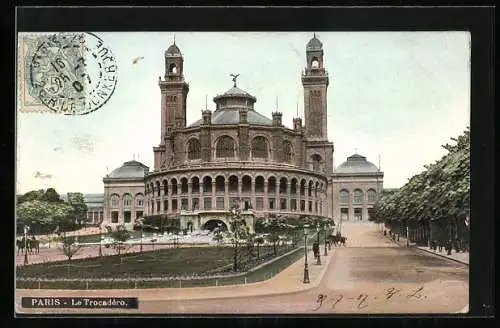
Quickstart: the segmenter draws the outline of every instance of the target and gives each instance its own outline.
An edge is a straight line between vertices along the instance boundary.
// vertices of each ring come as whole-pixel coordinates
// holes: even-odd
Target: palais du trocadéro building
[[[127,162],[104,177],[104,193],[101,207],[95,205],[98,195],[92,194],[88,217],[90,222],[108,225],[131,225],[141,216],[166,215],[170,218],[180,218],[181,229],[212,229],[218,223],[227,225],[226,214],[233,204],[239,204],[248,227],[253,230],[256,219],[276,215],[308,215],[347,220],[366,220],[378,195],[382,191],[383,173],[363,156],[354,154],[338,167],[333,166],[334,143],[328,139],[327,112],[327,95],[329,76],[324,66],[323,43],[315,36],[306,44],[305,55],[306,66],[300,75],[304,97],[304,118],[294,117],[292,127],[283,126],[281,112],[274,112],[270,118],[260,114],[257,98],[238,87],[237,75],[233,75],[233,84],[230,89],[214,97],[215,109],[202,111],[201,117],[196,122],[186,122],[186,115],[189,86],[183,72],[185,63],[179,47],[174,43],[164,52],[165,74],[157,80],[161,95],[161,133],[157,145],[153,147],[154,167],[150,168],[135,160]]]

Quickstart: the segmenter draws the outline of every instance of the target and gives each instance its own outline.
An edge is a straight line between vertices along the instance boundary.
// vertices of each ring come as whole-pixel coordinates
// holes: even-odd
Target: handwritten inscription
[[[369,300],[379,300],[386,301],[397,298],[404,297],[407,299],[423,299],[428,298],[422,293],[424,288],[423,286],[417,289],[408,291],[404,291],[393,287],[389,288],[385,291],[383,295],[372,295],[361,293],[355,297],[346,298],[343,294],[337,293],[328,294],[320,293],[317,297],[316,302],[316,306],[312,311],[316,311],[323,307],[326,303],[333,311],[340,302],[351,302],[356,305],[356,309],[363,309],[369,306]]]

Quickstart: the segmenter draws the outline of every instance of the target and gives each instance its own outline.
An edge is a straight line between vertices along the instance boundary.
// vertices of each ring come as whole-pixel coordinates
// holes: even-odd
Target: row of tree
[[[266,238],[268,242],[272,243],[274,256],[278,255],[278,248],[285,245],[287,241],[292,241],[293,248],[300,242],[304,232],[304,227],[307,223],[311,230],[311,233],[315,232],[317,228],[324,232],[327,228],[326,234],[331,234],[334,223],[329,219],[325,217],[301,215],[297,217],[277,216],[271,216],[265,219],[258,219],[255,225],[255,233],[250,233],[249,229],[241,215],[241,210],[237,207],[233,207],[229,213],[229,220],[231,232],[231,241],[234,247],[233,271],[239,271],[241,264],[243,255],[246,255],[247,260],[254,255],[253,249],[257,244],[257,259],[261,255],[259,254],[260,244],[264,244],[264,238],[258,233],[267,233]],[[215,232],[215,238],[222,239],[220,233]],[[240,250],[241,246],[245,246],[245,251]],[[244,245],[241,245],[241,240],[245,240]],[[328,231],[328,224],[331,225]]]
[[[468,127],[458,138],[450,138],[454,143],[441,146],[448,151],[442,158],[433,164],[424,166],[425,170],[414,176],[401,188],[383,195],[375,205],[371,220],[384,223],[393,232],[406,236],[409,232],[410,241],[422,244],[429,244],[433,241],[458,243],[462,245],[461,249],[468,248],[470,213],[470,132]]]
[[[27,225],[31,227],[31,231],[36,234],[54,232],[59,226],[60,231],[67,231],[79,228],[86,219],[87,211],[87,207],[82,193],[67,193],[67,197],[64,201],[54,188],[49,188],[45,190],[42,189],[28,192],[17,197],[17,202],[16,211],[18,232],[23,230],[23,226]]]

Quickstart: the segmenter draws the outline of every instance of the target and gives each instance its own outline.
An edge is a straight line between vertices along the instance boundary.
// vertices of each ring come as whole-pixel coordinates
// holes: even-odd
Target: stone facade
[[[186,222],[190,212],[227,211],[236,202],[244,209],[250,209],[255,217],[263,217],[273,214],[303,214],[332,217],[333,213],[331,202],[333,190],[331,176],[333,172],[333,143],[328,140],[326,120],[327,115],[326,92],[328,85],[328,75],[323,66],[323,50],[316,47],[318,41],[315,36],[306,48],[306,67],[302,75],[304,90],[306,125],[302,126],[302,118],[294,118],[294,128],[285,127],[282,123],[282,112],[273,112],[271,120],[257,112],[255,106],[258,99],[238,87],[234,76],[234,86],[223,94],[214,96],[215,110],[205,109],[198,121],[186,126],[185,100],[189,89],[184,79],[182,54],[175,44],[170,47],[165,56],[166,65],[169,69],[159,81],[160,90],[162,94],[161,114],[162,134],[159,145],[153,148],[155,159],[154,170],[147,173],[145,179],[146,215],[166,214],[170,216],[186,217],[181,221]],[[307,120],[313,121],[313,117],[319,117],[321,134]],[[309,91],[314,91],[318,96],[309,106]],[[189,218],[194,222],[202,222],[200,215],[197,219]]]
[[[365,197],[373,195],[371,189],[381,190],[383,174],[367,164],[368,172],[334,172],[333,161],[334,144],[328,140],[327,113],[327,93],[329,78],[324,65],[322,43],[314,36],[306,46],[306,66],[301,75],[304,92],[304,104],[305,122],[299,117],[293,118],[293,128],[282,125],[282,113],[276,112],[269,118],[257,112],[255,106],[257,98],[237,87],[237,76],[233,77],[234,86],[224,93],[213,98],[215,110],[203,110],[199,120],[187,126],[186,119],[186,104],[189,87],[183,76],[184,60],[179,48],[173,43],[165,53],[165,74],[158,82],[161,95],[161,135],[159,144],[153,147],[155,168],[151,171],[136,161],[137,170],[129,176],[105,177],[105,221],[120,223],[127,221],[134,222],[139,213],[145,215],[163,215],[180,218],[182,228],[201,229],[217,220],[227,226],[223,213],[227,213],[233,204],[239,204],[253,231],[256,218],[272,215],[306,215],[332,218],[341,216],[341,208],[348,206],[348,214],[358,212],[358,194],[355,202],[340,202],[340,193],[345,189],[352,193],[359,188]],[[360,203],[362,218],[368,218],[368,210],[373,203],[371,198]],[[127,194],[133,199],[128,212],[123,205]],[[142,208],[135,207],[136,199],[144,199]],[[131,168],[118,169],[124,172]]]
[[[339,220],[365,220],[369,219],[371,209],[378,199],[383,190],[383,173],[374,165],[366,160],[366,158],[358,154],[354,154],[348,158],[346,162],[337,167],[333,175],[333,196],[334,217]]]
[[[145,212],[144,175],[149,168],[134,160],[133,161],[125,162],[123,166],[115,170],[103,179],[104,185],[104,220],[103,224],[113,226],[120,225],[124,225],[128,228],[131,228],[137,219],[144,216]]]

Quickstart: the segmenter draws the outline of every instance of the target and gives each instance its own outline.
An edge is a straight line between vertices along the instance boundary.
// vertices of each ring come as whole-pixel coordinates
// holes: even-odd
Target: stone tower
[[[307,43],[306,50],[306,58],[307,64],[302,76],[302,83],[304,90],[304,105],[306,150],[305,165],[311,170],[320,172],[330,177],[333,172],[333,143],[328,140],[327,119],[327,90],[329,82],[328,74],[324,67],[323,46],[321,42],[314,33],[313,38]]]
[[[327,90],[329,82],[328,75],[324,67],[322,42],[314,36],[307,44],[306,49],[306,56],[307,64],[305,70],[302,75],[302,83],[304,90],[305,137],[305,138],[319,140],[328,140],[327,125]]]
[[[175,42],[169,47],[165,53],[165,73],[163,82],[160,78],[159,85],[161,90],[162,114],[161,118],[162,128],[162,141],[169,132],[170,131],[186,127],[186,102],[189,89],[189,85],[185,82],[183,74],[183,57]]]
[[[154,147],[155,169],[171,165],[175,161],[177,152],[175,148],[176,132],[186,127],[186,107],[187,95],[189,91],[189,85],[185,82],[183,72],[183,57],[175,42],[166,50],[164,55],[165,63],[165,70],[164,79],[159,78],[159,85],[161,92],[161,139],[159,147]]]

